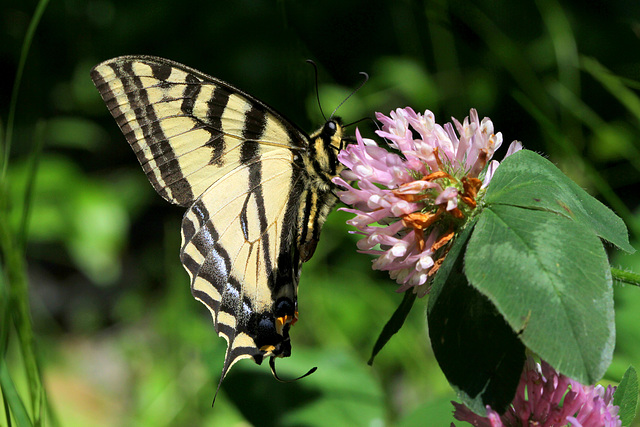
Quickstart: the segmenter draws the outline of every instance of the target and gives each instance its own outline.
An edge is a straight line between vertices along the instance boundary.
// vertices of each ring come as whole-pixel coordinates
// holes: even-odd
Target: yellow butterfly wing
[[[175,62],[160,58],[145,56],[125,56],[102,62],[91,71],[92,79],[157,192],[168,201],[189,208],[183,219],[181,259],[191,278],[192,294],[211,311],[216,330],[228,343],[221,381],[234,363],[243,358],[253,358],[258,364],[266,357],[287,357],[291,350],[289,328],[297,318],[297,292],[300,264],[311,257],[323,223],[336,201],[329,179],[338,173],[335,152],[342,144],[342,128],[337,120],[328,121],[323,128],[310,137],[263,103],[227,83]]]

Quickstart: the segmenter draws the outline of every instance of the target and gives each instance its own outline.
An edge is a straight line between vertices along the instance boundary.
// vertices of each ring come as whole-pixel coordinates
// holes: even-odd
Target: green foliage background
[[[380,330],[402,298],[387,275],[371,271],[369,257],[355,253],[355,237],[348,234],[347,213],[331,214],[314,258],[304,267],[300,287],[300,320],[292,331],[293,357],[278,362],[281,376],[296,376],[317,365],[317,373],[293,385],[274,382],[267,368],[244,361],[233,367],[212,410],[210,405],[223,361],[225,342],[215,335],[207,310],[190,297],[188,278],[178,260],[181,209],[166,204],[152,189],[89,78],[89,68],[103,60],[123,54],[151,54],[173,59],[228,81],[263,100],[311,132],[323,120],[316,104],[312,69],[303,62],[309,57],[319,65],[320,98],[327,115],[361,82],[360,70],[372,77],[338,112],[348,122],[408,105],[418,111],[431,109],[441,124],[453,116],[463,119],[471,106],[490,118],[507,143],[518,138],[527,148],[545,153],[579,184],[615,210],[628,224],[636,248],[640,231],[640,2],[622,0],[589,2],[545,0],[518,2],[496,1],[350,1],[304,2],[255,0],[191,2],[136,0],[52,0],[44,13],[29,52],[18,99],[12,149],[1,207],[11,213],[4,221],[18,234],[21,221],[28,218],[26,268],[36,349],[50,405],[45,421],[65,426],[177,425],[450,425],[453,394],[431,354],[425,322],[426,301],[418,301],[404,327],[369,367],[365,364]],[[4,129],[23,40],[37,2],[9,0],[0,5],[0,65],[4,73],[0,90],[0,116]],[[616,286],[617,347],[614,360],[603,382],[618,382],[629,364],[640,367],[640,290]],[[28,361],[9,322],[3,322],[2,337],[9,336],[4,361],[22,399],[29,402]],[[32,193],[27,191],[32,151],[43,141]],[[640,270],[640,255],[622,257],[611,252],[612,264]],[[3,254],[3,279],[10,279],[11,255]],[[372,136],[373,127],[366,122],[358,124],[364,133]],[[31,205],[27,217],[21,207],[26,193]]]

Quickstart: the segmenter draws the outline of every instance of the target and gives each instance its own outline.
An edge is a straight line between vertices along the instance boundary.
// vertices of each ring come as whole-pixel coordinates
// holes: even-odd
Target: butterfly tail
[[[244,347],[236,342],[236,336],[233,334],[229,334],[232,336],[227,336],[224,330],[219,330],[218,334],[226,339],[229,343],[227,349],[219,382],[213,399],[212,406],[213,406],[221,387],[221,385],[231,367],[238,361],[247,358],[252,358],[259,364],[261,364],[263,357],[263,352],[253,347]]]

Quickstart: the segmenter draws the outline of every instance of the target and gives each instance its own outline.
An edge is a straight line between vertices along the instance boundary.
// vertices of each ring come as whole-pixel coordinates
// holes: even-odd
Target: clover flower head
[[[351,207],[341,209],[355,215],[349,222],[363,238],[358,242],[358,251],[378,256],[373,262],[373,269],[389,271],[390,276],[400,285],[398,293],[411,289],[423,297],[428,291],[430,281],[444,259],[455,233],[465,222],[477,206],[499,163],[490,159],[503,142],[501,133],[494,133],[493,123],[487,118],[480,120],[475,109],[461,124],[457,119],[442,126],[436,123],[434,114],[428,110],[421,114],[408,107],[391,111],[389,117],[377,112],[376,117],[382,124],[382,129],[375,132],[378,136],[387,140],[387,148],[371,139],[365,138],[356,130],[356,144],[351,144],[339,153],[338,159],[346,168],[332,181],[341,188],[337,193],[342,202]],[[509,148],[508,155],[522,149],[522,144],[514,140]]]
[[[463,404],[452,402],[455,408],[454,416],[457,420],[467,422],[477,427],[519,427],[523,426],[562,427],[569,425],[576,427],[621,427],[621,421],[618,414],[619,407],[612,404],[615,387],[596,385],[584,385],[557,372],[546,362],[537,363],[529,356],[526,363],[513,401],[504,414],[500,415],[487,405],[487,416],[483,417],[473,412]]]

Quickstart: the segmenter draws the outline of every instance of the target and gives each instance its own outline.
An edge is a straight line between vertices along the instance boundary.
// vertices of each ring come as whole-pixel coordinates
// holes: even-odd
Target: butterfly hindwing
[[[250,357],[260,364],[264,357],[287,357],[290,353],[289,327],[297,320],[297,292],[300,264],[310,258],[315,248],[323,222],[336,201],[329,179],[338,173],[335,153],[342,145],[342,129],[337,120],[332,120],[310,137],[268,106],[227,83],[175,62],[150,56],[124,56],[103,62],[92,70],[91,77],[155,189],[165,200],[189,208],[183,219],[181,260],[190,277],[192,294],[210,310],[217,333],[226,339],[228,344],[221,381],[235,361]]]
[[[183,220],[183,243],[181,259],[192,277],[192,294],[211,310],[217,332],[229,342],[223,375],[239,359],[250,357],[259,362],[267,355],[288,355],[288,326],[277,336],[268,337],[276,301],[288,301],[290,310],[282,314],[294,316],[299,263],[297,253],[293,251],[295,238],[291,231],[298,229],[297,220],[298,200],[295,195],[302,189],[302,175],[299,169],[285,167],[291,160],[274,155],[265,154],[260,162],[237,168],[225,179],[215,182],[189,210]],[[253,174],[266,175],[246,188],[233,185],[235,181],[250,182]],[[220,194],[225,194],[224,202],[220,202]]]

